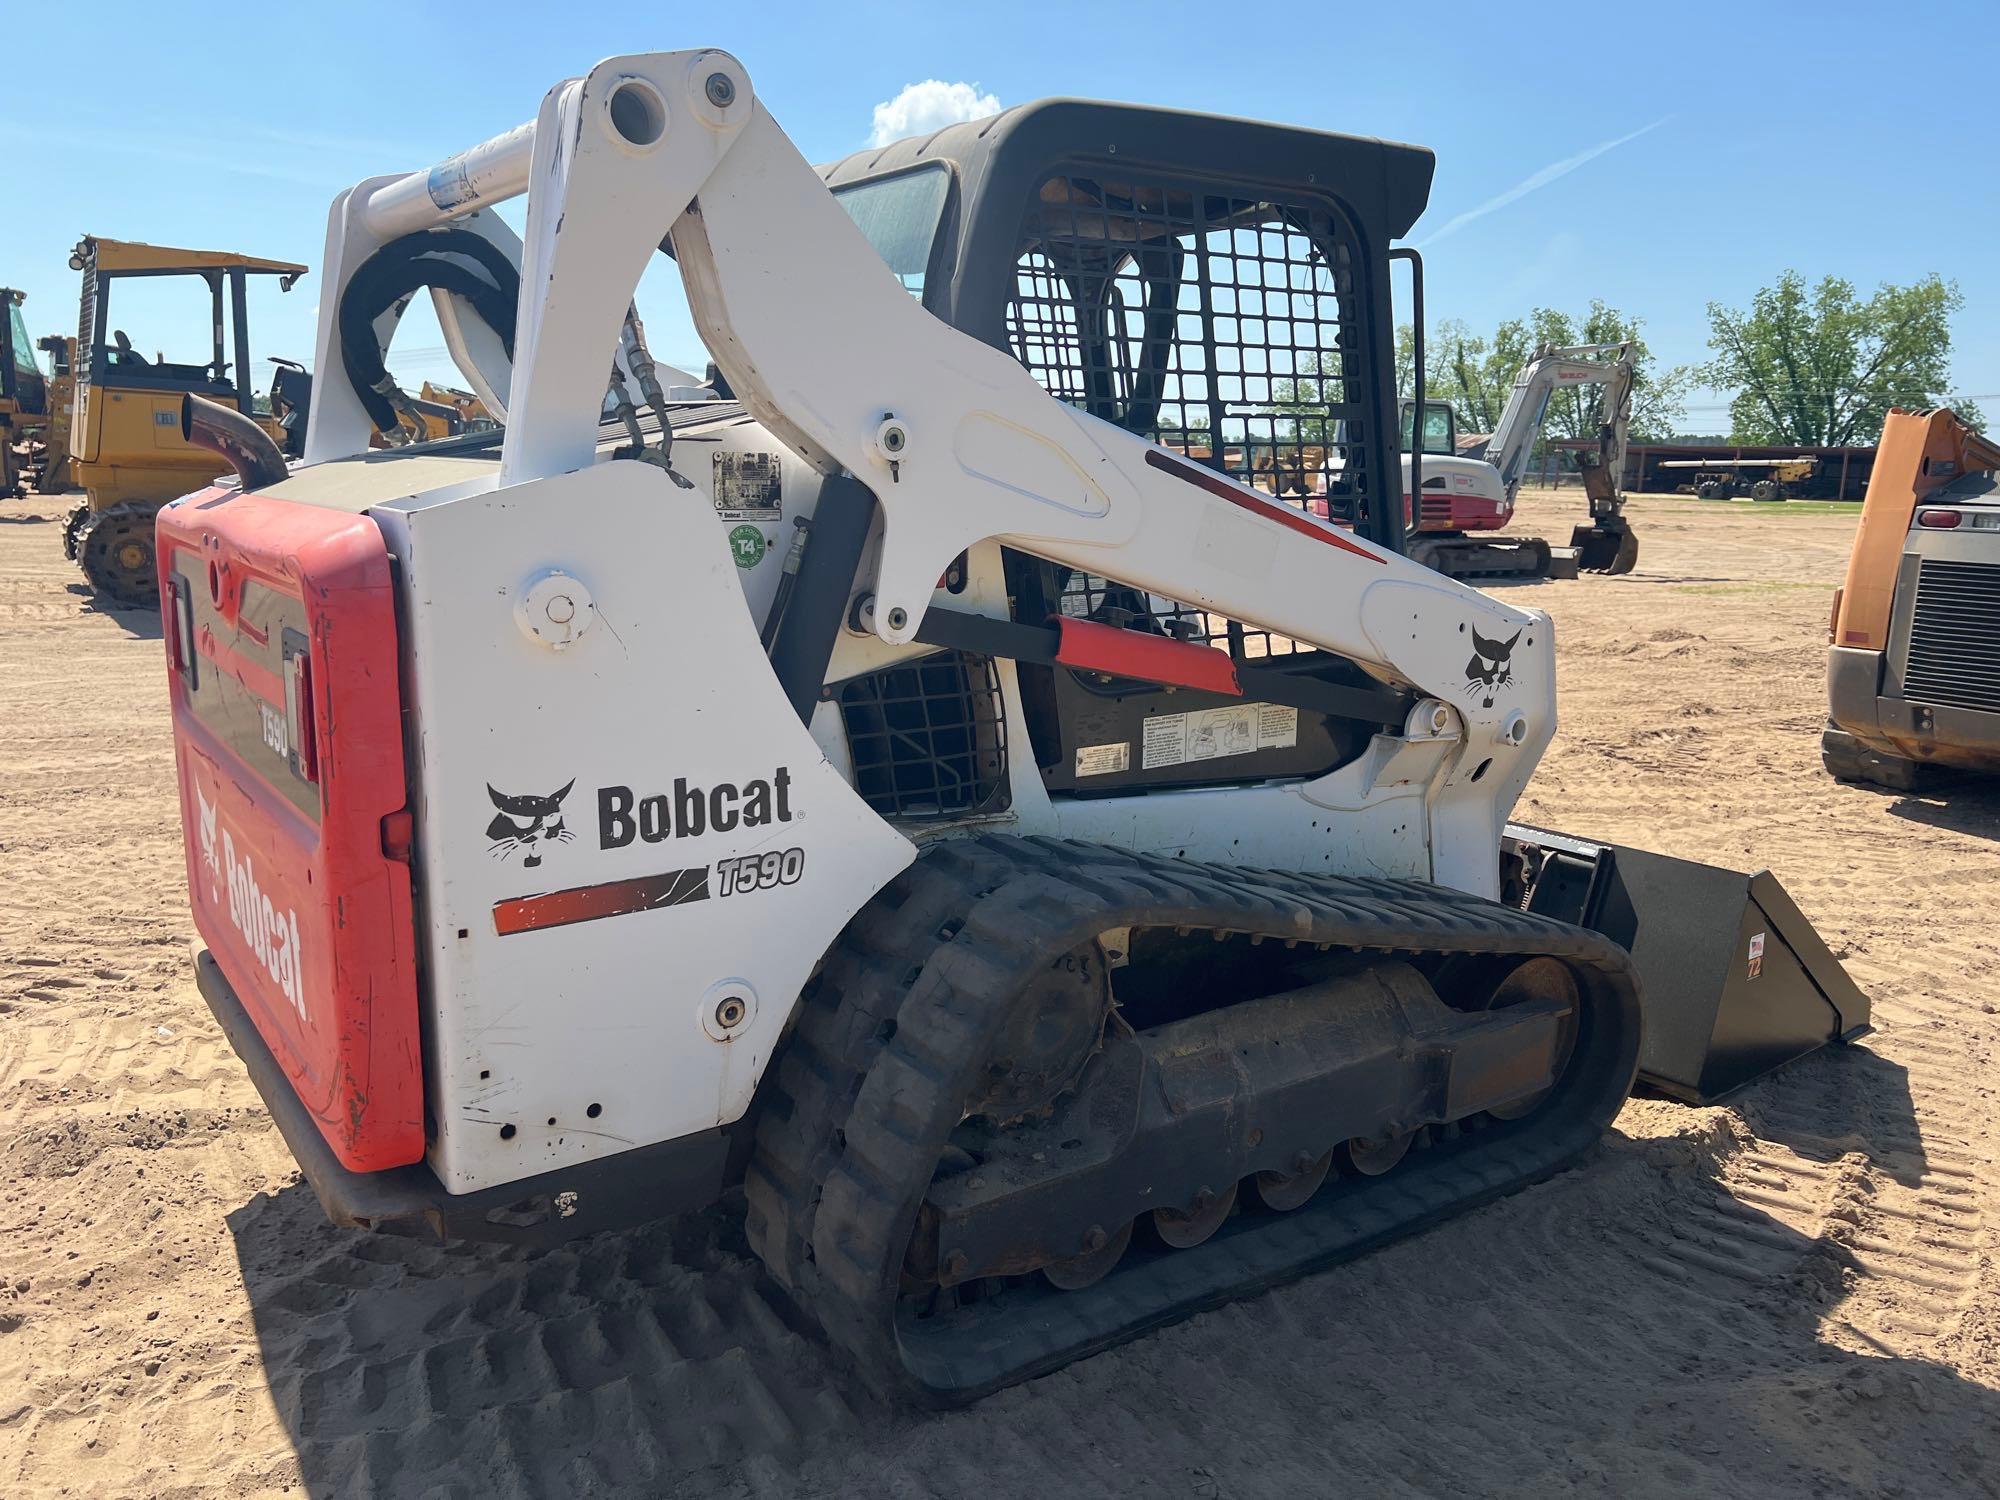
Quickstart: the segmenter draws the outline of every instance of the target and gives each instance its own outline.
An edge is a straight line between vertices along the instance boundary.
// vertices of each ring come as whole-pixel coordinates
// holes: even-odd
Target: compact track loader
[[[334,1221],[535,1243],[711,1205],[740,1183],[755,1252],[871,1383],[930,1402],[965,1401],[1221,1301],[1318,1268],[1556,1172],[1586,1154],[1635,1081],[1701,1100],[1867,1024],[1867,1004],[1773,883],[1505,823],[1556,727],[1553,627],[1406,559],[1390,367],[1389,245],[1424,209],[1433,158],[1418,148],[1164,110],[1053,100],[813,169],[722,51],[617,57],[549,92],[534,123],[416,174],[367,179],[334,201],[307,450],[295,469],[242,414],[190,398],[183,425],[240,476],[163,511],[158,547],[199,984]],[[398,404],[377,376],[399,302],[422,286],[497,432],[369,453]],[[672,253],[719,381],[696,393],[648,353],[632,290],[658,248]],[[1331,520],[1245,482],[1271,448],[1318,465]],[[525,192],[523,237],[491,209]]]

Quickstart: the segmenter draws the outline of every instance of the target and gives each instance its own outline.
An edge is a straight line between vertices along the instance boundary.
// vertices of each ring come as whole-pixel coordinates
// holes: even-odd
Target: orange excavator
[[[1994,648],[2000,630],[2000,444],[1974,431],[1951,410],[1942,408],[1921,413],[1892,410],[1885,421],[1844,583],[1834,596],[1828,665],[1829,719],[1821,742],[1824,767],[1839,780],[1916,791],[1935,767],[2000,773],[2000,677]]]

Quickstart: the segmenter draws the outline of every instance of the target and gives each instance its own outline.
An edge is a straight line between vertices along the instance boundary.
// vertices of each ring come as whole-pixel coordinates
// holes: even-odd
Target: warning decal
[[[755,520],[776,521],[782,518],[782,471],[780,455],[774,452],[749,452],[717,451],[712,454],[714,504],[719,518],[726,520]]]
[[[1077,748],[1075,774],[1080,777],[1128,771],[1130,767],[1130,747],[1128,743],[1115,743],[1081,747]]]
[[[1280,705],[1260,704],[1160,716],[1146,721],[1142,745],[1142,765],[1146,770],[1252,753],[1257,750],[1292,747],[1297,741],[1297,709]]]

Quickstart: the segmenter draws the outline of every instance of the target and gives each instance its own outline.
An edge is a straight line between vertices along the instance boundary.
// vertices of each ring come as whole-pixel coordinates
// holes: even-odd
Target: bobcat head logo
[[[204,796],[198,784],[196,790],[198,809],[198,834],[201,856],[208,872],[212,892],[220,879],[220,868],[217,835],[217,808]]]
[[[574,835],[567,827],[560,810],[562,801],[574,786],[574,779],[547,797],[533,794],[513,795],[503,794],[488,784],[489,797],[498,811],[487,827],[487,837],[493,841],[490,852],[504,861],[518,850],[523,852],[523,868],[536,868],[542,864],[541,846],[550,843],[571,841]]]
[[[1479,696],[1483,708],[1493,708],[1497,689],[1512,683],[1513,677],[1510,662],[1511,652],[1523,633],[1519,630],[1506,641],[1491,640],[1480,635],[1475,627],[1472,631],[1475,652],[1466,669],[1468,696]]]

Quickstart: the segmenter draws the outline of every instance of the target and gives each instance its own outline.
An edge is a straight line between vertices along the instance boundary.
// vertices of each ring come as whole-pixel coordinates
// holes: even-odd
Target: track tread
[[[1112,925],[1180,925],[1381,952],[1550,953],[1567,960],[1628,1019],[1612,1036],[1613,1060],[1588,1101],[1588,1118],[1560,1130],[1553,1146],[1501,1139],[1440,1177],[1383,1178],[1379,1190],[1348,1204],[1342,1235],[1360,1247],[1558,1170],[1588,1149],[1627,1092],[1637,1057],[1637,988],[1626,953],[1596,933],[1421,882],[1306,875],[1199,863],[1056,839],[988,836],[933,845],[855,920],[808,999],[759,1126],[746,1182],[750,1242],[778,1280],[806,1307],[873,1386],[933,1403],[960,1403],[1158,1325],[1341,1257],[1312,1242],[1306,1212],[1260,1236],[1297,1249],[1231,1254],[1220,1241],[1150,1263],[1144,1287],[1121,1285],[1123,1274],[1037,1309],[1036,1348],[931,1352],[921,1373],[899,1343],[893,1308],[909,1230],[988,1038],[1012,997],[1042,966]]]
[[[158,583],[153,561],[155,519],[161,506],[155,503],[125,503],[90,512],[74,523],[74,550],[71,554],[96,592],[119,605],[150,608],[158,604]],[[125,577],[108,563],[110,551],[128,536],[141,539],[147,550],[147,565],[138,576]]]

